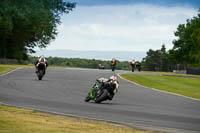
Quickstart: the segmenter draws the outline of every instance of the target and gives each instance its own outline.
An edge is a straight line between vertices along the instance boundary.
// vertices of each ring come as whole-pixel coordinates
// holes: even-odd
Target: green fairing
[[[94,87],[93,87],[91,92],[90,93],[90,98],[94,98],[96,96],[93,95],[93,91],[96,90],[94,89],[99,87],[98,83],[97,85],[96,83]]]

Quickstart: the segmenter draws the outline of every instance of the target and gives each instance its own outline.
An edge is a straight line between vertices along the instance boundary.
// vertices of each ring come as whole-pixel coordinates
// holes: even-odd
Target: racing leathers
[[[36,61],[35,66],[36,69],[35,70],[36,74],[38,71],[38,67],[40,63],[44,63],[45,64],[45,68],[48,67],[48,63],[46,59],[42,56],[43,57],[41,57]],[[44,73],[45,75],[45,70]]]
[[[104,78],[99,78],[100,79],[97,79],[98,84],[99,82],[99,88],[108,88],[109,93],[110,95],[108,97],[109,100],[112,100],[113,97],[118,90],[119,84],[120,83],[116,80]]]

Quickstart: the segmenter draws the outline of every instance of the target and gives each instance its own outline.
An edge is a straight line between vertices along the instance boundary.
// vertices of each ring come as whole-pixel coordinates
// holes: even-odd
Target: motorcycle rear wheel
[[[99,97],[98,96],[95,100],[94,99],[95,103],[100,103],[105,100],[108,96],[108,90],[106,89],[105,88]]]
[[[40,70],[37,75],[38,75],[38,80],[42,80],[43,75],[43,71]]]
[[[112,69],[113,73],[115,70],[114,66]]]

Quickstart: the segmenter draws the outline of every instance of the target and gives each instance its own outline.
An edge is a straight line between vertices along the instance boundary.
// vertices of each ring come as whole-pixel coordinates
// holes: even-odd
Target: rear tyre
[[[38,73],[38,80],[42,80],[43,75],[43,71],[40,70]]]
[[[40,76],[39,75],[38,80],[42,80],[42,77]]]
[[[105,100],[108,96],[108,90],[106,89],[104,89],[101,95],[95,99],[95,103],[100,103]]]
[[[113,66],[112,69],[113,73],[115,70],[115,68]]]

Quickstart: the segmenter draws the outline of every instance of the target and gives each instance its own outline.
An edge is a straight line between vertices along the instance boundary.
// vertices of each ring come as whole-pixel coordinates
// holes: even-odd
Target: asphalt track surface
[[[109,70],[102,70],[63,68],[48,68],[47,72],[42,81],[37,80],[36,75],[31,67],[17,70],[5,75],[0,76],[0,101],[1,103],[19,107],[29,108],[49,112],[56,112],[59,114],[63,114],[75,116],[85,117],[102,120],[124,123],[137,128],[155,129],[170,132],[178,132],[182,133],[186,132],[190,133],[195,132],[200,132],[200,101],[187,98],[153,90],[151,89],[139,86],[119,78],[120,85],[119,92],[117,93],[112,101],[106,101],[101,104],[96,104],[92,102],[88,103],[84,102],[85,97],[90,90],[96,79],[100,77],[108,77],[114,74]],[[124,73],[124,71],[116,71],[119,72]]]

